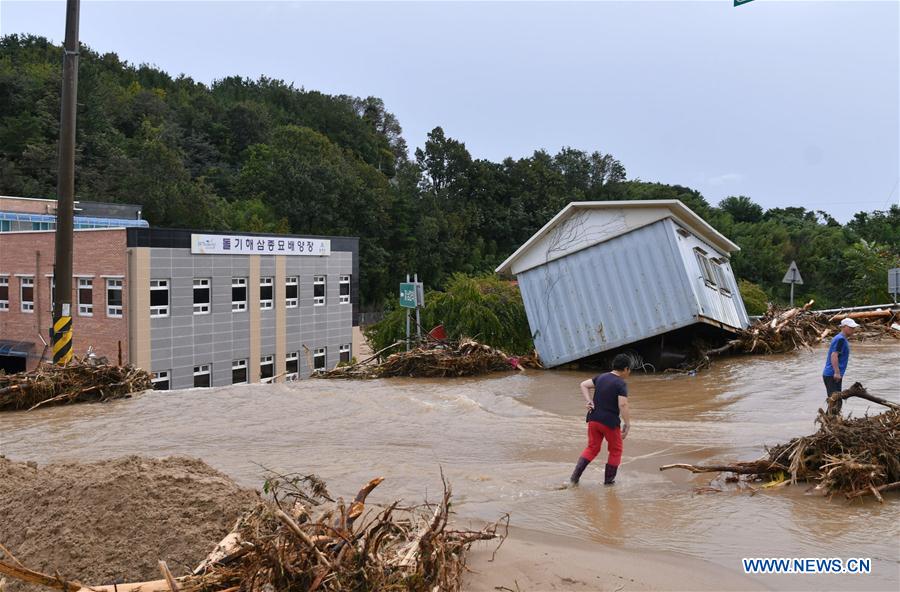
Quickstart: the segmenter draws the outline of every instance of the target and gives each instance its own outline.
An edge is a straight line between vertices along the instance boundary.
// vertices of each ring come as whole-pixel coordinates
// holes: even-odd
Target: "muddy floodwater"
[[[676,471],[658,472],[659,465],[677,462],[748,460],[764,454],[763,446],[815,431],[814,414],[825,398],[820,372],[825,349],[786,355],[726,360],[698,376],[632,376],[630,389],[633,425],[615,488],[602,487],[602,461],[590,466],[577,490],[560,490],[585,442],[584,407],[577,384],[589,374],[571,371],[526,372],[475,379],[437,380],[396,379],[362,382],[308,380],[293,384],[241,386],[144,394],[128,401],[0,414],[0,453],[19,460],[52,461],[98,459],[128,454],[197,456],[249,486],[259,487],[264,466],[284,472],[315,472],[327,480],[332,491],[347,497],[374,475],[388,478],[377,491],[380,501],[401,497],[411,501],[439,495],[441,467],[453,486],[459,515],[465,518],[490,519],[509,511],[516,526],[627,548],[675,552],[711,561],[739,572],[741,557],[871,557],[874,573],[863,576],[770,576],[757,581],[773,589],[900,589],[900,496],[891,495],[885,505],[825,499],[802,486],[768,490],[752,495],[727,488],[722,493],[695,493],[714,477]],[[900,345],[855,343],[845,386],[859,380],[874,394],[900,401]],[[855,400],[845,407],[859,415],[880,408]]]

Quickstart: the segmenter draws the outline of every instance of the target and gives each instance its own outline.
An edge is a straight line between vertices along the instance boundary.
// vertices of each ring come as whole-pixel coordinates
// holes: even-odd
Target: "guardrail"
[[[886,303],[884,304],[858,306],[816,310],[813,312],[826,313],[832,313],[847,312],[862,311],[882,309],[885,310],[900,310],[900,304],[894,303]]]

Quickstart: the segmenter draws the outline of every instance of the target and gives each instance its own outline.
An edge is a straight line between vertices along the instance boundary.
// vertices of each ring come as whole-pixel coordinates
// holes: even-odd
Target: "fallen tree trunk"
[[[896,410],[900,410],[900,404],[894,403],[885,399],[869,394],[858,381],[845,391],[832,393],[827,402],[827,413],[830,415],[839,415],[842,409],[843,401],[849,398],[854,397],[861,398],[887,407]]]
[[[889,310],[877,310],[873,311],[863,311],[846,314],[836,314],[829,318],[830,323],[847,318],[857,320],[862,319],[889,318],[893,316],[893,312]]]
[[[69,591],[78,590],[83,587],[80,583],[73,581],[68,581],[56,576],[52,576],[28,569],[23,566],[0,560],[0,574],[9,576],[18,580],[59,590]]]
[[[738,474],[751,475],[766,474],[789,471],[788,467],[783,466],[766,459],[760,459],[756,461],[740,462],[728,465],[695,465],[679,463],[660,466],[658,470],[663,471],[675,468],[688,470],[693,473],[728,472]]]

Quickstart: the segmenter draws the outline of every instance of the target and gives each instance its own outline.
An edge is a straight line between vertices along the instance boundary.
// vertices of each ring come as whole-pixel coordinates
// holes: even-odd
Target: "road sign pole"
[[[406,351],[410,351],[410,321],[411,317],[409,307],[406,310]],[[407,285],[410,281],[410,276],[411,275],[407,274],[406,279]]]
[[[417,340],[420,344],[422,339],[421,330],[420,308],[422,303],[418,301],[418,277],[416,273],[414,276],[414,281],[417,286],[417,295],[416,318],[416,328]]]
[[[790,306],[794,307],[794,291],[795,285],[803,285],[803,280],[795,261],[792,261],[782,281],[784,283],[789,283],[791,287],[790,296]]]

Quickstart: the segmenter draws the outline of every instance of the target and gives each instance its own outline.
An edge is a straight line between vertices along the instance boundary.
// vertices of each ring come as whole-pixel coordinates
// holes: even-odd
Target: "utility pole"
[[[64,51],[58,168],[57,207],[56,216],[54,277],[56,292],[53,314],[52,340],[53,358],[54,363],[64,365],[72,359],[72,305],[74,198],[74,168],[76,128],[78,63],[79,57],[79,24],[80,0],[67,0]]]

